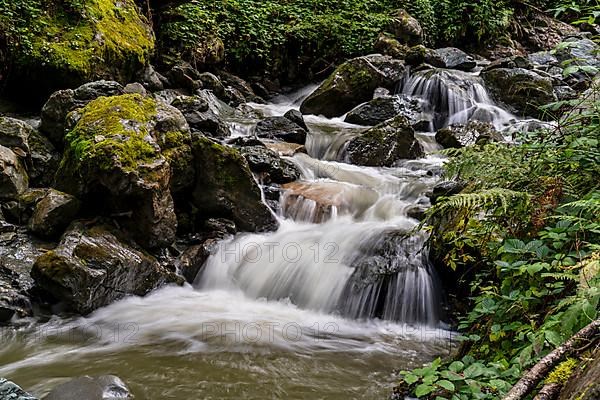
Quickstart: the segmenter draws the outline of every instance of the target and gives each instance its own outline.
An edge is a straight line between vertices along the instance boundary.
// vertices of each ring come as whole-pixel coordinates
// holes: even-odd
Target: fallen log
[[[589,339],[596,340],[599,338],[600,330],[600,318],[589,324],[578,332],[562,345],[557,348],[543,358],[526,373],[523,376],[502,400],[520,400],[533,391],[538,384],[554,367],[558,363],[567,355],[575,351],[578,346],[584,341]]]

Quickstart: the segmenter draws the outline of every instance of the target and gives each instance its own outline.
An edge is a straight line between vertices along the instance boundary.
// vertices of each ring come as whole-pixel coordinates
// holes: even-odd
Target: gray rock
[[[562,45],[557,49],[556,54],[557,59],[561,62],[570,61],[576,65],[588,65],[596,67],[600,67],[600,47],[592,40],[585,38],[581,39],[575,38],[567,38],[565,41],[564,46]]]
[[[441,129],[437,131],[435,137],[437,142],[445,148],[459,148],[476,144],[492,142],[501,142],[505,141],[501,133],[495,130],[495,128],[489,123],[477,121],[469,121],[466,125],[456,124]]]
[[[284,114],[284,117],[288,119],[296,124],[308,132],[309,130],[308,126],[307,126],[303,116],[301,112],[297,110],[293,109],[291,109]]]
[[[52,185],[54,181],[54,177],[60,162],[60,155],[56,150],[54,146],[47,138],[35,130],[29,135],[29,141],[31,165],[28,171],[31,187],[48,187]]]
[[[554,66],[559,65],[559,62],[556,56],[555,56],[549,51],[539,51],[541,52],[531,53],[527,55],[529,62],[535,66]]]
[[[27,189],[28,185],[28,177],[21,159],[10,149],[4,146],[0,145],[0,199],[15,199]]]
[[[14,383],[4,378],[0,378],[0,399],[5,400],[39,400],[26,392]]]
[[[341,116],[360,104],[371,100],[375,90],[381,87],[393,90],[404,76],[405,67],[403,62],[387,56],[374,55],[352,59],[339,66],[329,78],[324,82],[310,95],[302,103],[300,110],[303,114],[323,115],[329,118]]]
[[[184,89],[189,92],[192,93],[202,88],[202,83],[199,81],[200,73],[188,63],[182,62],[180,64],[176,65],[168,71],[167,76],[172,87],[178,89]]]
[[[30,150],[28,140],[34,129],[28,124],[20,120],[8,117],[0,117],[0,145],[10,148],[16,148],[20,149],[29,156]]]
[[[429,53],[425,57],[425,62],[439,68],[456,69],[466,71],[470,71],[475,68],[477,64],[474,58],[463,51],[459,49],[451,47],[443,48],[436,49]]]
[[[37,203],[29,224],[31,231],[43,237],[58,237],[63,231],[73,220],[79,211],[80,205],[79,201],[73,196],[53,189],[49,189],[46,195]]]
[[[437,202],[440,197],[446,197],[460,193],[466,186],[464,182],[450,181],[443,181],[434,186],[430,195],[429,195],[431,203],[434,204]]]
[[[75,378],[56,387],[47,395],[41,400],[105,400],[132,399],[133,397],[129,389],[123,381],[116,376],[110,375],[94,377],[87,376]]]
[[[140,83],[135,82],[137,83],[130,83],[126,85],[124,89],[124,93],[129,94],[136,94],[136,93],[141,95],[146,96],[148,93],[145,87]]]
[[[74,97],[77,101],[88,102],[102,96],[106,96],[108,97],[123,94],[124,90],[123,86],[119,83],[114,81],[101,80],[99,81],[89,82],[75,89],[74,93]]]
[[[199,80],[203,83],[203,88],[212,91],[219,99],[227,100],[226,97],[225,87],[221,81],[217,76],[213,74],[208,72],[204,72],[199,75]]]
[[[148,90],[152,92],[160,91],[164,89],[164,84],[167,80],[166,78],[157,72],[155,70],[152,65],[147,65],[142,74],[140,78],[140,81],[144,87]]]
[[[348,161],[356,165],[373,166],[391,166],[397,161],[401,159],[414,159],[424,156],[424,151],[422,146],[415,137],[414,131],[409,122],[404,116],[398,116],[393,119],[378,125],[366,131],[360,135],[350,140],[346,148],[346,157]]]
[[[392,118],[399,114],[397,98],[389,96],[391,97],[379,97],[359,106],[348,113],[345,119],[346,122],[358,125],[369,126],[373,126]]]
[[[223,138],[231,135],[230,129],[223,119],[214,111],[215,107],[211,107],[205,97],[197,96],[178,96],[171,104],[182,112],[192,132],[197,133],[202,133],[215,138]]]
[[[294,181],[300,178],[301,174],[293,163],[280,157],[277,153],[263,146],[250,146],[239,149],[246,160],[247,160],[251,170],[255,173],[259,174],[263,183],[268,184],[273,183],[282,184]]]
[[[155,258],[123,240],[120,234],[107,225],[89,226],[83,223],[74,223],[63,237],[57,248],[42,255],[35,261],[31,273],[37,287],[53,299],[63,303],[72,310],[82,314],[86,314],[128,295],[144,296],[154,289],[167,283],[181,283],[181,278],[161,266]]]
[[[259,122],[256,126],[254,132],[257,137],[271,139],[276,139],[288,142],[302,144],[306,142],[307,131],[297,124],[286,117],[276,116],[278,117],[269,117]]]

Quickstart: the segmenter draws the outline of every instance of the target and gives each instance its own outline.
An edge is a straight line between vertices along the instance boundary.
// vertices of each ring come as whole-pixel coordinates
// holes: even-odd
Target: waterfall
[[[496,105],[489,95],[481,79],[476,74],[456,70],[434,69],[415,72],[405,80],[402,91],[404,95],[416,97],[425,101],[431,112],[435,113],[433,131],[452,124],[464,124],[471,120],[476,120],[490,123],[498,130],[503,130],[517,121],[515,116]]]

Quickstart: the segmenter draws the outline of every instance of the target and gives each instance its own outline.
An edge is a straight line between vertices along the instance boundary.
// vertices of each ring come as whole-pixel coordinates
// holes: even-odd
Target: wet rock
[[[269,149],[280,155],[278,156],[292,157],[296,154],[301,153],[307,153],[306,149],[304,145],[294,143],[282,142],[275,141],[275,142],[268,141],[263,144]]]
[[[474,58],[463,51],[459,49],[451,47],[443,48],[436,49],[431,52],[427,52],[425,56],[425,62],[435,67],[441,68],[454,69],[465,71],[470,71],[475,68],[477,64]]]
[[[284,117],[293,122],[308,132],[310,130],[307,126],[303,116],[301,112],[297,110],[293,109],[291,109],[284,114]]]
[[[124,88],[118,82],[102,80],[85,84],[75,90],[67,89],[54,92],[42,108],[40,130],[58,148],[62,149],[64,137],[66,133],[66,119],[69,112],[84,106],[91,101],[102,96],[113,96],[123,94]]]
[[[560,64],[556,56],[549,51],[539,51],[541,52],[532,53],[527,55],[528,61],[534,66],[555,66]]]
[[[409,122],[404,116],[399,116],[395,118],[378,125],[366,131],[349,142],[346,148],[346,157],[351,164],[369,166],[391,166],[397,161],[401,159],[414,159],[424,156],[424,151],[422,146],[415,137],[414,131]]]
[[[521,68],[507,69],[509,68],[499,68],[491,70],[484,71],[481,75],[495,100],[501,103],[509,110],[522,116],[542,117],[543,113],[538,107],[548,104],[557,100],[553,88],[553,82],[551,78],[543,77],[535,72]]]
[[[452,181],[443,181],[435,185],[430,196],[430,200],[432,204],[435,204],[440,197],[448,197],[453,195],[458,194],[464,189],[466,185],[462,182]]]
[[[29,224],[32,232],[44,237],[54,237],[59,236],[68,225],[73,221],[79,210],[80,206],[79,202],[74,196],[60,192],[54,189],[49,189],[46,195],[42,198],[37,203]]]
[[[178,175],[174,182],[192,181],[194,176],[178,176],[187,172],[184,168],[191,158],[190,133],[180,112],[174,108],[150,98],[135,94],[128,94],[123,96],[103,97],[92,101],[84,108],[70,115],[71,122],[62,161],[56,176],[56,188],[81,199],[83,208],[93,210],[96,215],[106,214],[117,218],[124,229],[132,235],[139,243],[148,248],[158,248],[168,246],[174,240],[176,229],[176,220],[171,192],[171,173]]]
[[[36,205],[47,193],[49,189],[30,188],[17,197],[14,201],[10,201],[4,202],[1,206],[5,216],[10,222],[21,225],[27,224],[33,214],[33,211]]]
[[[251,170],[255,173],[259,174],[262,182],[266,184],[273,183],[283,184],[297,180],[301,175],[295,165],[291,162],[282,158],[275,152],[263,146],[249,146],[247,147],[242,147],[240,151],[249,164]]]
[[[230,87],[240,94],[241,94],[245,101],[256,101],[258,97],[253,90],[250,84],[241,78],[232,74],[222,71],[219,74],[219,75],[223,84]]]
[[[188,123],[192,132],[205,134],[212,137],[219,138],[229,137],[231,133],[228,126],[214,110],[214,107],[210,107],[209,103],[205,97],[197,96],[179,96],[170,104],[180,110]]]
[[[273,229],[277,224],[275,219],[266,205],[262,203],[260,190],[244,157],[235,149],[221,145],[205,137],[198,135],[193,138],[192,147],[194,154],[194,163],[196,171],[196,180],[193,192],[193,203],[206,218],[222,217],[233,220],[241,230],[250,231],[261,231]]]
[[[106,400],[129,399],[133,399],[133,396],[124,382],[116,376],[112,375],[94,377],[87,376],[75,378],[60,385],[55,388],[41,400]]]
[[[167,77],[173,88],[180,89],[184,89],[191,93],[195,92],[197,90],[202,88],[202,84],[200,81],[200,73],[189,64],[185,62],[181,62],[170,69],[167,73]]]
[[[515,68],[532,69],[535,67],[528,57],[518,55],[502,58],[493,61],[483,69],[487,71],[500,68],[506,68],[511,69]]]
[[[30,273],[34,261],[48,249],[52,248],[53,244],[45,242],[26,233],[24,229],[19,229],[4,222],[0,224],[4,228],[0,235],[0,322],[6,321],[14,316],[21,317],[31,316],[33,312],[30,297],[30,291],[33,286],[33,280]]]
[[[88,226],[83,223],[74,223],[62,239],[57,248],[42,255],[35,261],[31,273],[37,287],[57,301],[63,303],[72,310],[82,314],[86,314],[128,295],[142,296],[154,289],[167,283],[181,283],[181,279],[161,266],[153,257],[125,241],[121,234],[106,225]]]
[[[213,74],[208,72],[204,72],[199,75],[199,80],[203,83],[203,88],[212,91],[218,98],[226,100],[225,99],[226,96],[225,87],[217,76]]]
[[[413,45],[419,44],[423,42],[423,30],[417,19],[413,17],[405,10],[402,9],[395,12],[389,27],[388,26],[388,31],[393,34],[396,39],[402,43]]]
[[[305,99],[301,106],[300,111],[304,114],[324,115],[329,118],[341,116],[360,104],[372,99],[374,91],[380,87],[394,89],[403,77],[405,70],[404,63],[387,56],[371,55],[350,60],[339,66],[334,72],[324,83]]]
[[[504,137],[489,123],[472,120],[465,125],[461,124],[452,125],[441,129],[437,131],[435,137],[437,142],[445,148],[459,148],[479,144],[493,142],[501,142],[505,141]]]
[[[20,120],[8,117],[4,117],[0,116],[0,145],[13,149],[17,148],[21,150],[26,154],[29,155],[30,151],[28,140],[34,129],[28,124]]]
[[[399,114],[396,97],[389,97],[382,97],[376,98],[364,104],[359,106],[348,113],[345,119],[346,122],[358,125],[369,126],[373,126],[392,118]]]
[[[7,400],[39,400],[33,396],[26,392],[14,383],[4,378],[0,378],[0,399]]]
[[[306,140],[307,131],[297,124],[286,117],[268,117],[257,124],[255,128],[255,134],[257,137],[271,139],[277,139],[293,143],[304,144]]]
[[[10,149],[4,146],[0,145],[0,199],[4,200],[16,198],[26,190],[28,186],[28,177],[21,159]]]
[[[30,149],[31,166],[28,171],[30,182],[30,186],[35,187],[48,187],[52,185],[54,181],[54,177],[59,165],[61,156],[49,140],[35,129],[30,135],[28,140]]]

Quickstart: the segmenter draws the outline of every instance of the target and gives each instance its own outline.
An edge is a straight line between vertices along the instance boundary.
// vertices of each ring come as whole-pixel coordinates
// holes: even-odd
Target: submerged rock
[[[193,203],[206,218],[221,217],[233,220],[241,230],[252,231],[261,231],[273,229],[277,226],[276,220],[268,208],[262,201],[261,192],[244,157],[236,149],[221,145],[205,137],[195,136],[192,143],[196,173],[196,180],[193,192]]]
[[[404,116],[399,116],[395,118],[378,125],[368,130],[351,140],[346,147],[346,157],[352,164],[368,166],[391,166],[397,161],[401,159],[414,159],[424,156],[424,151],[422,146],[415,137],[414,131],[409,122]]]
[[[57,248],[44,254],[35,261],[31,274],[37,286],[54,300],[64,303],[72,310],[85,315],[127,295],[143,296],[161,285],[173,282],[180,283],[182,279],[161,266],[153,257],[125,241],[118,232],[106,225],[88,226],[83,223],[75,223],[63,237]]]
[[[184,119],[178,110],[161,102],[136,94],[129,94],[96,99],[77,112],[70,114],[71,128],[66,137],[66,147],[61,164],[56,176],[56,188],[80,198],[83,207],[94,210],[95,214],[107,214],[118,218],[123,227],[141,244],[148,248],[166,247],[174,241],[177,223],[170,191],[171,173],[176,174],[175,182],[193,182],[193,176],[187,176],[192,170],[187,167],[192,154],[189,146],[190,134]]]
[[[522,116],[542,117],[544,113],[538,108],[544,105],[548,104],[557,100],[553,88],[553,82],[551,78],[541,76],[533,71],[520,68],[509,69],[507,68],[497,68],[492,70],[484,71],[481,75],[495,100],[503,104],[507,109],[516,113]]]
[[[473,120],[468,122],[466,125],[460,124],[452,125],[438,130],[435,136],[436,141],[445,148],[459,148],[476,144],[492,142],[501,142],[505,141],[501,133],[496,130],[490,123],[482,122]]]
[[[302,103],[300,110],[303,114],[323,115],[328,118],[339,117],[360,104],[372,99],[374,91],[380,87],[394,89],[404,75],[405,69],[404,63],[387,56],[374,55],[352,59],[339,66],[327,80],[309,96]]]
[[[307,131],[295,122],[285,117],[278,116],[274,117],[269,117],[259,122],[255,128],[255,135],[261,138],[274,139],[282,140],[288,142],[302,144],[306,143]]]
[[[47,395],[41,400],[106,400],[129,399],[133,399],[133,395],[131,394],[129,389],[126,385],[119,377],[112,375],[106,375],[102,376],[94,377],[87,376],[75,378],[56,387]]]

